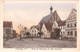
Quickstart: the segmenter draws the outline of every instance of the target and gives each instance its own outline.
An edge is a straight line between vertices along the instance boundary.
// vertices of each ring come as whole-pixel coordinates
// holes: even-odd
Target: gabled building
[[[13,37],[13,31],[12,33],[13,27],[12,22],[6,21],[4,21],[3,24],[3,37]]]
[[[31,37],[39,37],[39,33],[38,35],[39,31],[37,28],[37,26],[33,26],[31,27],[29,32],[30,32]]]
[[[66,21],[66,33],[67,37],[76,37],[77,35],[77,10],[73,9],[72,10]]]
[[[39,27],[40,28],[41,28],[43,23],[45,24],[48,23],[49,24],[50,23],[54,23],[56,21],[57,22],[61,22],[62,21],[59,16],[56,10],[53,12],[53,10],[52,5],[50,9],[50,14],[42,18],[38,25]]]
[[[28,27],[23,27],[21,31],[22,33],[21,32],[22,36],[23,37],[27,37],[26,33],[30,31],[26,28]]]
[[[56,10],[53,12],[53,9],[51,5],[51,8],[50,8],[50,14],[42,18],[38,25],[39,26],[39,31],[43,31],[43,33],[45,34],[45,33],[49,33],[48,35],[46,35],[46,38],[48,36],[49,37],[50,36],[50,32],[52,32],[52,29],[56,27],[55,25],[57,25],[58,26],[57,23],[59,24],[59,22],[62,22],[62,21],[59,16]],[[46,32],[44,32],[45,30]],[[45,35],[44,35],[45,36]]]
[[[59,27],[63,21],[54,21],[53,25],[52,26],[52,31],[53,33],[55,28],[59,28]]]
[[[43,36],[42,34],[41,38],[50,38],[50,34],[52,30],[52,23],[43,23],[42,25],[41,32],[43,32]]]

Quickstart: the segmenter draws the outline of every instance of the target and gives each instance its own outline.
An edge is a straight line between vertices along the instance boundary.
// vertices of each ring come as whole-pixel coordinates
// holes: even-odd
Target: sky
[[[4,13],[3,17],[4,15],[3,21],[12,21],[13,25],[13,29],[15,29],[15,31],[18,27],[20,23],[22,26],[26,26],[28,29],[32,26],[35,25],[37,25],[43,17],[49,14],[50,14],[50,9],[51,5],[53,8],[53,12],[56,10],[58,14],[61,19],[62,20],[63,20],[67,19],[72,9],[75,8],[76,10],[76,3],[4,3],[3,8],[3,13],[4,11],[3,15]]]

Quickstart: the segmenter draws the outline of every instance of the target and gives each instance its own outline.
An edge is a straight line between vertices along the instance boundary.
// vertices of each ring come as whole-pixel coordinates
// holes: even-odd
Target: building
[[[62,21],[59,16],[56,10],[53,12],[53,9],[51,5],[50,10],[50,14],[42,18],[38,25],[39,27],[39,31],[42,31],[44,33],[43,36],[43,37],[48,38],[50,37],[50,32],[52,32],[52,29],[56,27],[55,25],[57,21],[58,25],[60,21],[61,23]]]
[[[12,22],[8,21],[4,21],[3,24],[3,37],[13,37],[13,33],[12,35],[13,31],[12,33],[13,27]]]
[[[67,37],[76,37],[77,35],[77,13],[76,15],[77,10],[73,9],[72,10],[66,21],[66,33]]]
[[[27,37],[27,34],[26,33],[30,31],[26,28],[28,27],[23,27],[22,31],[21,29],[22,34],[21,32],[22,36],[23,37]]]
[[[39,31],[37,28],[37,26],[33,26],[31,27],[29,32],[30,32],[31,37],[39,37],[39,33],[38,35]]]
[[[52,30],[52,23],[43,23],[42,25],[41,32],[43,32],[43,36],[42,34],[41,38],[50,38],[50,34]]]
[[[66,32],[66,23],[65,22],[67,21],[62,21],[58,27],[62,30],[60,32],[61,38],[63,38],[67,37]]]
[[[58,28],[59,28],[59,27],[63,21],[54,21],[53,25],[52,26],[52,31],[53,33],[55,29]]]
[[[13,34],[12,32],[13,36],[13,38],[16,38],[17,35],[16,30],[12,30]]]

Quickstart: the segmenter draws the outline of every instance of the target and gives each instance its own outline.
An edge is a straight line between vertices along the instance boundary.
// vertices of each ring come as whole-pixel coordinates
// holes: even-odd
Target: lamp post
[[[20,31],[19,37],[20,35],[20,40],[22,40],[22,35],[21,37],[22,31],[23,26],[20,24],[18,27]]]

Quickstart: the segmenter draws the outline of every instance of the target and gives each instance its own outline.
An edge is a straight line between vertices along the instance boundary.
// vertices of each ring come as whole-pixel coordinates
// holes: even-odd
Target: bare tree
[[[24,27],[20,24],[18,27],[20,31],[19,37],[20,35],[20,40],[22,40],[22,35],[21,37],[22,33],[22,28]]]

